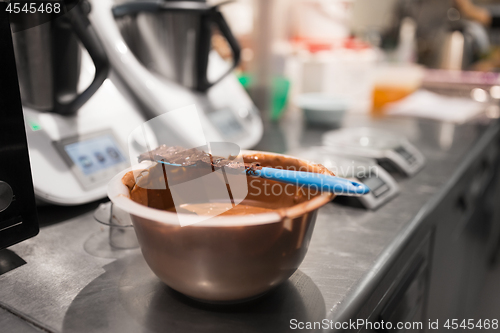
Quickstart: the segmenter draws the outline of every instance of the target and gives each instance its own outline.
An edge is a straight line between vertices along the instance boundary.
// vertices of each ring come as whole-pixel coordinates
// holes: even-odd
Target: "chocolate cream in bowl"
[[[250,175],[253,168],[271,167],[329,174],[333,174],[322,166],[284,155],[260,152],[243,152],[243,163],[216,157],[192,149],[179,158],[180,148],[161,146],[140,158],[153,161],[175,159],[180,162],[191,160],[182,167],[174,167],[158,163],[147,168],[136,178],[132,172],[126,173],[120,181],[128,187],[131,200],[151,208],[151,213],[140,212],[119,195],[109,197],[122,208],[129,211],[145,259],[152,271],[168,286],[190,297],[207,302],[239,302],[261,295],[280,284],[293,274],[305,257],[314,227],[317,209],[331,200],[334,195],[330,193],[311,193],[305,188],[299,188],[291,184],[280,195],[277,190],[284,184]],[[247,178],[248,195],[235,207],[228,201],[188,202],[176,209],[168,185],[190,180],[223,166],[226,173],[234,172]],[[172,220],[169,216],[175,212],[185,214],[215,215],[214,210],[222,213],[207,225],[203,222],[182,227],[177,223],[165,222]],[[160,189],[159,183],[165,184],[166,168],[174,168],[176,179],[168,179],[166,188]],[[164,223],[154,217],[161,213]],[[245,176],[244,170],[250,171]]]
[[[319,195],[319,191],[309,190],[305,187],[299,187],[253,176],[251,170],[267,167],[332,174],[327,169],[320,165],[313,165],[282,155],[274,155],[271,159],[261,152],[250,155],[244,155],[244,163],[234,161],[234,159],[215,156],[196,148],[186,149],[179,147],[169,147],[164,145],[140,156],[138,160],[162,161],[182,166],[172,166],[159,163],[147,169],[145,173],[135,179],[132,171],[123,176],[122,182],[130,189],[130,197],[133,201],[152,208],[186,214],[209,215],[244,215],[274,212],[283,213],[284,209],[300,204]],[[226,173],[241,174],[246,171],[247,183],[249,187],[247,196],[241,203],[234,205],[230,202],[217,202],[216,198],[211,202],[188,202],[176,208],[167,184],[180,183],[201,177],[209,170],[215,171],[223,167]],[[177,179],[167,179],[165,168],[170,168],[175,171]],[[206,168],[208,164],[212,168]],[[166,189],[157,189],[161,187]]]

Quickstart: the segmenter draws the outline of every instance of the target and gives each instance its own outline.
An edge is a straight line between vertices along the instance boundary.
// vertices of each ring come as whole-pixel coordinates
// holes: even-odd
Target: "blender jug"
[[[240,48],[228,25],[218,9],[218,5],[212,7],[203,1],[138,1],[122,3],[113,8],[113,13],[122,33],[124,39],[136,57],[151,71],[191,89],[203,92],[207,90],[228,74],[238,65],[240,58]],[[217,79],[210,81],[207,75],[212,32],[212,26],[216,26],[227,41],[232,51],[233,59],[232,67]]]
[[[107,77],[109,66],[105,51],[86,15],[90,8],[86,1],[79,1],[75,6],[62,16],[50,20],[50,16],[55,14],[39,13],[12,17],[11,25],[18,31],[13,34],[13,40],[19,79],[22,100],[24,105],[40,111],[50,111],[65,115],[73,114],[92,97]],[[95,75],[91,84],[82,92],[78,93],[77,89],[79,80],[81,51],[79,41],[88,52],[95,66]]]

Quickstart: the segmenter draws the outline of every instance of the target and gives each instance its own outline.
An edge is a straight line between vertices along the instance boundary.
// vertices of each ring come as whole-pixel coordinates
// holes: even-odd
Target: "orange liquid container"
[[[389,103],[395,102],[404,98],[414,92],[417,88],[409,87],[382,86],[375,86],[373,93],[373,113],[381,113],[382,108]]]
[[[396,102],[406,97],[416,91],[420,86],[423,79],[423,69],[421,66],[410,64],[384,64],[386,65],[381,65],[376,68],[374,81],[372,114],[377,115],[382,115],[384,112],[384,107],[389,103]]]

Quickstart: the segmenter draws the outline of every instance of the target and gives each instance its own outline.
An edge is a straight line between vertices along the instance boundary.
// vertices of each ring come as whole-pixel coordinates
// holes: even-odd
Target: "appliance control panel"
[[[371,189],[369,193],[358,198],[362,205],[367,208],[373,210],[377,209],[394,198],[399,192],[399,186],[393,177],[381,167],[377,166],[372,168],[373,172],[357,176],[356,180],[363,183]]]
[[[110,130],[104,130],[82,135],[74,136],[53,142],[55,147],[83,188],[90,189],[106,184],[111,178],[119,172],[128,167],[129,163],[127,158],[114,133]]]
[[[420,151],[415,147],[406,141],[402,141],[400,146],[388,151],[384,152],[384,156],[376,159],[382,164],[387,163],[392,164],[395,169],[404,175],[409,177],[414,175],[423,168],[425,163],[425,159]]]

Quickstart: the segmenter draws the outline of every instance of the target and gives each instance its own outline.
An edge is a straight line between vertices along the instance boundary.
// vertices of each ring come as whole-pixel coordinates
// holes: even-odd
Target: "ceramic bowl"
[[[297,96],[296,105],[303,110],[306,121],[310,124],[328,126],[339,126],[341,123],[348,107],[347,101],[343,99],[325,94],[315,93],[308,93]]]

